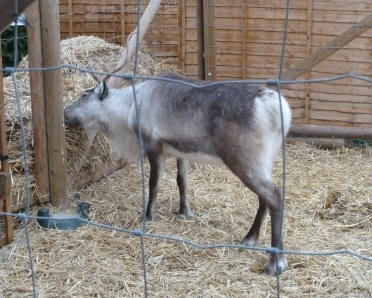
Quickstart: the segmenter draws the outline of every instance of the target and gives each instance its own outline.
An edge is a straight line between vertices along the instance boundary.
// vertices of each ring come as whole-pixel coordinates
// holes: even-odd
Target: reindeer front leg
[[[177,159],[177,167],[178,171],[177,176],[177,184],[179,189],[180,201],[180,208],[178,214],[179,218],[194,218],[195,216],[192,212],[190,206],[187,196],[186,192],[187,184],[187,179],[189,162],[187,160],[181,159]]]
[[[164,165],[164,159],[157,151],[153,150],[146,150],[146,151],[150,165],[149,191],[149,198],[146,213],[146,220],[151,221],[156,220],[156,200],[159,187],[160,183],[160,178],[163,171]]]

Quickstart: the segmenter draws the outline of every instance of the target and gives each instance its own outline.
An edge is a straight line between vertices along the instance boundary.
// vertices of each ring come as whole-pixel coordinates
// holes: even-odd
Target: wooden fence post
[[[215,0],[203,0],[203,19],[204,41],[204,54],[205,80],[215,80],[216,76],[216,61],[215,63],[216,58],[215,37]]]
[[[30,88],[32,107],[32,118],[34,147],[34,163],[33,170],[37,192],[37,198],[42,202],[50,201],[49,177],[47,153],[47,143],[44,95],[43,73],[40,71],[30,72]],[[42,50],[40,46],[41,42],[40,21],[39,0],[35,0],[26,10],[26,18],[31,27],[32,28],[27,28],[29,64],[30,67],[42,67]]]
[[[136,48],[137,32],[137,26],[134,31],[129,35],[127,40],[126,47],[122,53],[119,61],[117,65],[117,69],[120,69],[115,73],[119,75],[124,73],[131,60],[135,53]],[[147,6],[143,14],[140,19],[140,23],[139,34],[138,38],[140,43],[141,43],[153,19],[161,4],[161,0],[151,0]],[[107,85],[111,88],[119,88],[122,80],[120,77],[110,77],[107,82]]]
[[[49,170],[49,180],[51,200],[52,204],[57,206],[61,206],[68,202],[66,200],[67,172],[65,162],[66,149],[65,148],[65,134],[63,122],[63,110],[61,72],[60,70],[53,70],[49,71],[43,71],[44,93],[45,102],[46,120]],[[41,32],[41,46],[43,58],[43,67],[50,67],[60,65],[60,42],[59,15],[58,0],[39,1]]]
[[[5,109],[4,98],[3,79],[2,72],[0,72],[0,211],[11,213],[11,203],[10,199],[11,191],[10,176],[8,163],[7,156],[8,154],[5,118]],[[4,219],[4,223],[5,237],[0,239],[0,247],[4,245],[8,244],[12,241],[13,237],[13,227],[12,218],[7,215]],[[0,58],[2,57],[1,44],[0,45]],[[0,68],[2,68],[2,59],[0,59]],[[0,231],[0,234],[3,234],[3,231]]]
[[[197,24],[196,31],[197,35],[198,53],[198,62],[197,60],[198,74],[200,79],[203,80],[205,79],[205,59],[204,54],[205,50],[204,46],[204,23],[203,2],[205,1],[196,1],[196,18]]]

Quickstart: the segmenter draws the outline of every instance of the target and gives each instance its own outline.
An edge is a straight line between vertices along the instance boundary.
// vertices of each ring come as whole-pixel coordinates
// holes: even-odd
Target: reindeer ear
[[[95,89],[98,95],[98,97],[101,101],[107,97],[109,91],[106,84],[104,80],[101,80],[99,83],[99,84]]]

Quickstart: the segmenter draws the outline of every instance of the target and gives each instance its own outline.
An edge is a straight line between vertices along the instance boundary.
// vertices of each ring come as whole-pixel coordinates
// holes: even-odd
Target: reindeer
[[[244,83],[232,83],[224,82],[211,86],[204,82],[188,78],[176,73],[167,73],[158,76],[153,80],[147,80],[136,85],[135,90],[141,122],[139,128],[132,87],[117,89],[109,89],[106,84],[107,77],[98,81],[98,86],[85,92],[82,97],[67,107],[64,113],[66,125],[74,127],[81,126],[91,135],[101,132],[105,133],[110,141],[115,156],[131,162],[138,162],[139,154],[137,134],[138,128],[143,141],[143,148],[150,164],[149,197],[145,216],[147,220],[156,220],[156,199],[159,187],[159,180],[167,157],[177,158],[177,182],[180,198],[179,216],[186,218],[194,218],[186,192],[189,161],[213,163],[221,163],[228,167],[248,188],[258,195],[259,204],[256,216],[250,229],[242,241],[243,245],[252,246],[257,244],[261,226],[268,209],[271,217],[271,246],[283,250],[280,227],[281,215],[281,193],[272,180],[272,171],[273,163],[282,142],[282,132],[280,106],[281,101],[283,120],[283,131],[286,136],[291,125],[291,112],[285,97],[279,98],[278,93],[263,86]],[[276,256],[272,254],[269,261],[264,267],[265,274],[278,275],[287,268],[287,260],[281,253]],[[168,81],[168,79],[197,84],[200,88]]]

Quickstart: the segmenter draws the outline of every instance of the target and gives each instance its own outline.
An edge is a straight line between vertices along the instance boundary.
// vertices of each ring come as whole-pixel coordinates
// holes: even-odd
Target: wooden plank
[[[352,85],[338,85],[329,83],[329,84],[324,83],[322,84],[313,84],[313,88],[311,92],[315,94],[318,93],[323,95],[318,95],[321,96],[326,96],[332,99],[332,95],[335,96],[345,96],[345,100],[346,101],[353,101],[352,97],[356,96],[361,98],[371,96],[371,87]],[[347,97],[351,97],[348,99],[346,99]]]
[[[13,0],[3,0],[5,1],[0,1],[0,9],[1,13],[0,24],[0,35],[14,20],[15,8],[14,4],[17,3]],[[22,15],[20,14],[34,1],[32,0],[19,0],[17,1],[18,5],[18,15]]]
[[[125,23],[126,19],[125,12],[124,2],[123,0],[120,4],[120,8],[121,18],[120,26],[121,32],[120,30],[121,36],[121,46],[124,47],[126,43],[126,34],[125,27],[126,27]]]
[[[33,143],[34,157],[34,161],[33,172],[36,186],[42,202],[49,201],[50,197],[49,180],[49,169],[47,155],[46,114],[45,116],[44,93],[43,75],[42,72],[30,72],[30,88],[32,108]],[[38,68],[42,67],[42,50],[40,46],[41,42],[40,20],[39,7],[39,0],[35,0],[28,8],[26,11],[26,17],[32,29],[28,28],[27,32],[28,40],[28,47],[29,67]]]
[[[3,78],[3,74],[4,73],[0,72],[0,156],[4,156],[4,160],[0,160],[0,172],[8,172],[8,160],[6,157],[8,154],[8,148],[6,131],[7,131],[6,127],[5,116],[4,92]],[[0,42],[0,57],[2,57],[1,44]],[[0,68],[2,68],[2,59],[0,59]]]
[[[312,53],[312,35],[313,13],[313,2],[312,0],[308,0],[307,19],[308,22],[307,35],[306,56],[309,57]],[[304,109],[305,111],[304,122],[307,123],[309,122],[310,108],[310,92],[311,88],[310,83],[307,83],[305,87],[305,105]],[[310,81],[311,77],[311,72],[306,72],[305,75],[305,79]]]
[[[368,0],[361,1],[349,0],[336,1],[322,0],[318,0],[314,2],[314,9],[323,11],[325,10],[334,11],[338,10],[348,12],[361,11],[359,12],[368,11],[372,11],[372,3]],[[277,8],[286,9],[286,1],[268,0],[263,1],[261,0],[249,0],[248,4],[250,8],[258,8],[279,9]],[[291,1],[291,9],[307,9],[307,2],[303,1]]]
[[[255,43],[251,42],[231,41],[229,42],[220,41],[216,41],[216,54],[242,54],[244,51],[248,56],[252,55],[269,56],[280,56],[281,46],[280,44]],[[305,58],[307,49],[303,46],[293,45],[288,45],[286,48],[286,53],[289,57],[298,58]],[[242,40],[247,40],[244,35]],[[344,61],[345,59],[341,60]]]
[[[248,41],[247,39],[247,35],[248,21],[247,23],[248,17],[248,12],[247,1],[245,0],[243,2],[243,8],[242,6],[243,12],[242,16],[243,18],[243,27],[244,25],[242,32],[243,37],[242,40],[242,77],[243,79],[246,78],[247,74],[246,75],[247,60],[248,44],[247,46]],[[219,48],[218,52],[222,51]],[[217,47],[218,47],[217,43],[216,46]],[[230,52],[232,50],[231,48]]]
[[[348,44],[341,48],[344,49],[350,49],[355,50],[353,49],[366,50],[372,50],[371,39],[372,38],[366,37],[364,35],[364,34],[359,37],[353,40]],[[336,34],[332,36],[313,34],[313,42],[312,46],[315,48],[322,47],[327,43],[333,38],[337,36]]]
[[[11,213],[11,199],[10,197],[11,191],[10,174],[8,160],[6,157],[8,154],[8,149],[6,132],[5,113],[4,95],[3,76],[2,72],[0,72],[0,154],[4,159],[0,159],[0,203],[2,207],[0,211]],[[5,245],[10,243],[13,239],[13,221],[11,217],[7,216],[5,219],[5,238],[0,245]],[[0,57],[2,57],[1,44],[0,45]],[[0,59],[0,68],[2,68],[2,59]]]
[[[124,167],[125,163],[121,161],[115,164],[110,161],[105,161],[100,167],[99,169],[87,170],[82,171],[79,175],[74,182],[72,186],[72,190],[79,190],[86,186],[98,181],[101,179],[110,175],[116,171]]]
[[[179,59],[179,67],[183,75],[184,73],[185,75],[185,67],[186,47],[186,38],[185,25],[186,21],[185,10],[185,0],[181,0],[181,4],[179,8],[179,16],[180,20],[179,22],[181,27],[180,32]]]
[[[72,8],[73,10],[72,5],[73,5],[72,2],[74,0],[68,0],[68,13],[69,17],[68,22],[69,32],[69,36],[72,37],[74,32],[73,31],[73,21],[72,17],[73,13]]]
[[[372,3],[368,0],[361,1],[349,0],[343,0],[341,3],[338,1],[320,0],[316,0],[314,4],[314,9],[320,10],[324,10],[335,11],[340,10],[348,12],[355,12],[362,11],[360,12],[367,11],[372,11]]]
[[[372,114],[372,102],[368,103],[343,102],[332,101],[316,100],[313,99],[311,102],[311,109],[316,110],[333,111],[346,113],[353,114]]]
[[[204,45],[205,67],[205,80],[215,80],[216,76],[215,72],[216,66],[216,60],[215,37],[215,0],[203,0],[203,19],[204,29],[203,27],[204,33]]]
[[[359,75],[370,76],[371,74],[371,63],[365,63],[363,62],[357,63],[345,61],[333,61],[328,59],[321,62],[317,65],[313,67],[312,71],[315,71],[319,73],[324,73],[323,77],[327,75],[331,76],[357,72]],[[289,68],[289,70],[300,70],[295,67],[293,68]]]
[[[372,138],[372,130],[368,128],[345,127],[331,126],[304,125],[292,125],[289,134],[292,136],[302,136],[325,137],[349,138]]]
[[[372,124],[372,114],[354,114],[346,113],[335,111],[312,110],[311,110],[310,117],[315,120],[325,120],[338,122],[337,121],[347,122],[349,126],[356,125],[360,123],[368,124]]]
[[[371,95],[364,95],[346,94],[324,93],[315,91],[311,91],[310,96],[312,100],[317,100],[327,102],[332,102],[335,104],[344,102],[351,103],[365,104],[369,104],[372,102],[371,99]],[[344,91],[345,89],[346,91],[346,85],[345,87]],[[315,87],[314,88],[316,91]]]
[[[319,35],[334,37],[336,37],[342,34],[343,33],[352,26],[356,26],[356,23],[338,23],[332,22],[334,23],[328,22],[314,22],[313,29],[313,33]],[[363,34],[364,37],[372,38],[372,32],[370,32],[366,30]]]
[[[46,119],[48,146],[48,154],[51,200],[53,205],[61,206],[67,203],[66,196],[66,166],[64,160],[66,152],[65,145],[65,138],[63,122],[63,111],[61,70],[54,70],[43,73]],[[43,59],[43,66],[48,67],[60,64],[60,34],[58,19],[58,4],[56,0],[51,1],[40,1],[40,13],[41,35]]]
[[[95,35],[95,33],[104,33],[102,32],[111,33],[118,33],[119,36],[123,33],[120,23],[97,23],[91,22],[87,23],[74,23],[73,30],[74,34],[79,33],[84,33],[88,34]],[[152,24],[149,29],[147,35],[151,37],[153,35],[160,34],[164,34],[164,36],[171,35],[177,36],[180,32],[180,28],[178,24],[177,25],[167,26],[164,28],[156,24]],[[61,33],[69,33],[69,24],[65,22],[60,22]],[[132,32],[135,26],[127,23],[125,23],[125,34],[127,35]]]
[[[350,28],[340,35],[328,43],[322,48],[318,50],[309,57],[303,61],[297,64],[290,70],[284,71],[282,78],[288,80],[294,79],[303,73],[311,69],[322,61],[326,59],[338,50],[338,48],[342,47],[354,39],[359,36],[367,30],[372,26],[372,12],[355,25],[351,26]]]
[[[197,4],[195,12],[196,18],[194,26],[195,26],[196,30],[192,30],[192,34],[188,29],[187,33],[189,33],[190,38],[197,41],[198,47],[198,54],[197,73],[200,79],[204,80],[206,75],[205,72],[205,58],[204,54],[205,50],[205,40],[204,36],[205,32],[204,27],[204,8],[203,10],[204,1],[198,1]],[[191,70],[189,66],[188,69],[192,72],[186,71],[192,75],[196,75],[194,69]]]
[[[89,22],[102,23],[100,22],[109,23],[116,23],[120,24],[122,16],[120,10],[116,8],[115,12],[110,13],[110,12],[97,11],[95,12],[77,12],[70,15],[70,14],[61,15],[60,18],[61,22],[69,22],[71,16],[73,22]],[[177,15],[159,14],[154,17],[153,24],[158,24],[169,25],[178,25],[178,19]],[[136,24],[137,18],[137,14],[126,14],[126,23]]]

